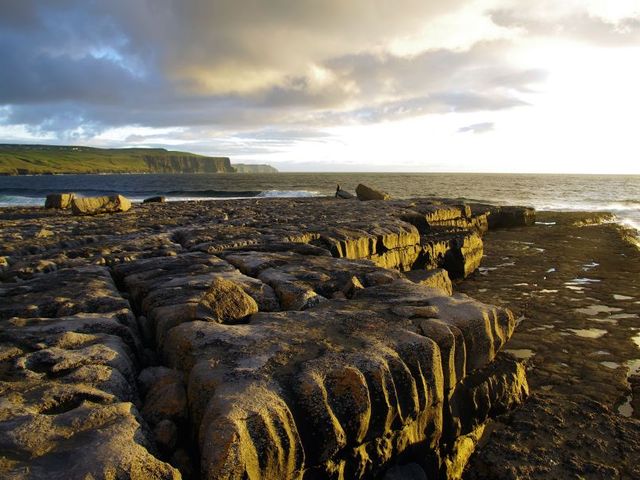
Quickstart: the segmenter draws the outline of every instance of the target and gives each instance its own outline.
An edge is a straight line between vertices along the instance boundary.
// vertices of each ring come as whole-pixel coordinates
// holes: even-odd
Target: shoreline
[[[303,190],[299,191],[300,195],[290,195],[285,191],[283,196],[278,194],[280,190],[262,191],[254,196],[184,197],[168,196],[160,192],[149,192],[143,195],[134,195],[128,196],[132,203],[139,204],[146,198],[158,195],[165,196],[167,202],[175,203],[182,202],[215,202],[231,200],[282,199],[311,198],[325,199],[334,198],[330,195],[323,195],[317,192]],[[583,209],[579,206],[568,208],[544,208],[534,207],[537,212],[575,214],[592,214],[598,217],[598,224],[609,223],[617,225],[620,231],[620,236],[628,242],[640,249],[640,230],[633,220],[622,218],[604,207],[597,209]],[[23,197],[37,199],[42,204],[7,204],[0,202],[0,210],[15,208],[42,208],[45,200],[39,195],[38,197]],[[499,203],[494,203],[490,200],[486,200],[487,204],[499,205]],[[399,198],[399,200],[411,201],[411,198]],[[273,197],[268,193],[276,193]],[[459,199],[463,202],[469,200]],[[432,199],[437,200],[439,196]]]
[[[46,407],[49,415],[80,416],[82,409],[111,411],[123,402],[133,403],[152,449],[143,453],[135,440],[117,437],[122,446],[138,453],[134,459],[165,473],[149,478],[168,478],[176,467],[186,478],[194,468],[213,479],[223,471],[247,474],[247,458],[260,457],[257,473],[278,471],[283,478],[311,470],[329,475],[339,465],[354,478],[420,470],[435,478],[460,478],[466,465],[501,476],[500,467],[520,469],[521,478],[535,478],[537,456],[521,451],[518,461],[511,460],[504,436],[526,434],[513,429],[512,417],[525,416],[543,430],[549,419],[537,413],[540,405],[587,405],[598,411],[604,425],[623,429],[634,440],[637,421],[604,410],[622,405],[634,379],[624,377],[622,365],[638,347],[610,322],[630,328],[634,320],[611,315],[637,315],[640,286],[630,270],[625,290],[614,293],[626,299],[600,299],[619,273],[640,263],[606,258],[613,251],[638,259],[640,252],[627,246],[602,214],[538,212],[537,223],[525,207],[495,207],[434,198],[372,202],[315,197],[137,204],[127,213],[82,217],[40,208],[0,208],[2,240],[0,288],[13,299],[8,311],[0,309],[6,343],[40,341],[28,350],[6,350],[1,371],[18,376],[12,387],[38,410],[43,393],[31,393],[33,374],[47,392],[62,388],[70,401]],[[573,381],[554,358],[568,345],[580,366],[583,348],[620,336],[620,347],[606,346],[620,367],[598,364],[589,373],[597,384]],[[539,274],[546,262],[554,262],[561,288],[539,288],[567,292],[548,312],[548,292],[539,294],[543,307],[531,303],[531,277]],[[539,328],[559,318],[569,323],[550,331],[588,330],[591,316],[606,321],[594,325],[608,333],[593,340],[574,334],[541,341]],[[632,304],[619,311],[577,312],[585,299]],[[534,368],[526,357],[535,344],[545,345],[549,361]],[[108,380],[80,374],[77,351],[85,351],[82,368],[113,371]],[[537,435],[535,448],[550,448],[558,437]],[[629,402],[632,417],[640,411],[640,391]],[[561,392],[545,390],[551,374]],[[598,273],[602,281],[570,283]],[[88,462],[105,462],[98,447]],[[238,447],[232,453],[223,454],[227,440]],[[576,420],[567,411],[554,407],[568,422]],[[26,364],[28,376],[13,370],[17,364]],[[304,419],[315,419],[313,429],[307,431]],[[482,447],[469,461],[469,453],[477,443]],[[117,356],[97,354],[107,347]],[[91,387],[91,398],[77,392]],[[121,422],[136,422],[118,413]],[[395,397],[382,393],[395,388]]]

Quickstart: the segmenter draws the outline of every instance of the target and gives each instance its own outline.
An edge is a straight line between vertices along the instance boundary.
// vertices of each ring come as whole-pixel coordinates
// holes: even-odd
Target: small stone
[[[50,237],[54,235],[54,232],[51,231],[44,228],[40,229],[35,235],[36,238],[46,238]]]
[[[36,271],[39,272],[51,272],[57,269],[57,265],[53,261],[49,260],[39,260],[36,266]]]
[[[360,281],[357,276],[353,276],[342,286],[341,291],[347,298],[351,298],[355,293],[355,292],[359,290],[364,289],[364,287]]]
[[[153,424],[157,424],[163,420],[169,419],[179,421],[187,417],[187,398],[186,389],[181,376],[178,372],[172,370],[164,367],[150,367],[141,372],[139,379],[141,389],[146,395],[143,408],[142,413],[146,420]]]
[[[143,200],[143,203],[165,203],[166,201],[166,197],[164,196],[153,196],[155,197],[150,197]]]

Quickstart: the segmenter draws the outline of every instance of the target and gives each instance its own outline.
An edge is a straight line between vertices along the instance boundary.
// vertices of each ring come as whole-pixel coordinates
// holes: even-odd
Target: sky
[[[0,0],[0,142],[88,145],[103,147],[158,147],[231,157],[233,162],[268,163],[284,171],[350,171],[616,173],[640,174],[640,0],[163,0]]]

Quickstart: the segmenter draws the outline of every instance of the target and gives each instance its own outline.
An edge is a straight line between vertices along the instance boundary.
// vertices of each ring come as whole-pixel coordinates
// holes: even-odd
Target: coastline
[[[640,287],[634,274],[639,253],[626,244],[602,214],[538,212],[537,224],[530,225],[525,209],[504,209],[429,198],[370,203],[317,197],[308,199],[267,199],[140,205],[123,214],[78,217],[39,208],[0,208],[4,249],[1,288],[14,299],[14,310],[2,317],[16,340],[32,329],[45,337],[45,348],[11,353],[3,361],[26,357],[41,380],[51,381],[45,352],[57,347],[55,364],[74,365],[73,352],[127,338],[116,363],[88,355],[92,362],[121,372],[127,380],[95,382],[84,376],[80,385],[91,384],[93,398],[71,393],[86,408],[109,408],[125,400],[137,405],[152,432],[146,436],[161,452],[152,458],[141,452],[138,460],[166,473],[154,478],[170,478],[170,463],[185,475],[196,467],[212,478],[222,470],[245,473],[248,450],[225,457],[189,453],[193,432],[214,419],[212,435],[202,440],[219,452],[218,438],[238,434],[270,468],[318,469],[330,473],[337,463],[353,475],[389,476],[394,469],[420,469],[438,477],[458,478],[469,458],[468,445],[487,442],[471,460],[469,471],[490,471],[501,479],[502,467],[520,469],[521,478],[538,478],[537,457],[521,450],[523,465],[508,459],[509,416],[525,415],[538,422],[549,421],[530,409],[541,404],[585,405],[588,398],[588,406],[628,435],[630,451],[636,452],[636,421],[610,411],[623,405],[635,380],[622,371],[638,349],[628,335],[636,317],[610,317],[623,313],[637,316]],[[441,379],[414,370],[412,357],[433,366],[424,354],[434,347],[452,362]],[[567,295],[549,304],[549,293],[533,295],[531,278],[555,267],[561,287],[539,285],[539,290],[566,290]],[[327,428],[322,412],[331,412],[340,427],[319,438],[299,424],[300,414],[312,411],[318,419],[317,432]],[[394,383],[400,402],[394,415],[375,402],[362,411],[364,390],[371,400]],[[192,411],[181,407],[168,418],[158,416],[165,390],[188,396]],[[445,269],[455,278],[453,298],[442,291],[444,273],[408,282],[403,272]],[[233,423],[251,411],[268,424],[280,422],[288,440],[267,427]],[[580,370],[593,347],[611,351],[605,360],[596,359],[584,377],[558,363]],[[36,316],[69,323],[65,335],[50,337]],[[99,314],[103,319],[94,340],[80,340],[92,327],[71,325]],[[219,282],[218,302],[193,303],[210,281]],[[595,325],[608,332],[597,339],[559,334],[570,329],[587,330]],[[393,381],[383,388],[375,367],[390,352],[386,364]],[[74,399],[67,407],[52,406],[49,415],[78,415],[79,404]],[[416,390],[415,415],[403,416],[418,380],[426,385],[423,396]],[[535,364],[536,356],[521,358],[533,345],[544,346],[546,362]],[[372,457],[377,430],[394,439]],[[411,375],[401,382],[390,358],[402,359]],[[481,395],[487,383],[498,387],[473,408],[466,398]],[[575,312],[598,303],[616,309],[622,301],[623,311]],[[539,435],[535,448],[557,447],[554,435]],[[164,428],[176,428],[173,448],[162,443]],[[423,437],[412,451],[404,442],[433,429],[433,437]],[[475,330],[488,316],[496,320],[489,333]],[[452,345],[465,344],[466,359],[461,363]],[[631,417],[637,417],[639,396],[631,395]],[[269,398],[261,408],[247,404],[249,398]],[[632,473],[628,460],[612,457],[610,469],[621,463]],[[291,387],[303,379],[308,382],[304,395]],[[275,451],[258,442],[257,437],[272,439]],[[273,451],[289,459],[281,465],[273,459]],[[125,440],[122,447],[140,450],[135,441]],[[561,357],[566,346],[571,346],[571,361]],[[607,259],[613,252],[626,255],[623,260]],[[589,276],[601,282],[569,282]],[[116,403],[98,395],[99,390],[115,397]],[[353,447],[369,458],[345,453]],[[449,325],[446,336],[433,325]],[[554,329],[533,330],[558,321]],[[303,376],[308,361],[316,369]],[[334,354],[313,350],[316,343]],[[324,457],[309,456],[311,451],[324,451]],[[598,362],[618,362],[616,369]],[[560,336],[539,337],[549,330]],[[200,358],[214,363],[198,367]],[[516,317],[525,317],[514,331]],[[183,374],[192,386],[185,390]],[[325,379],[318,388],[316,374]],[[630,298],[615,301],[613,294]],[[531,305],[534,296],[543,306]]]
[[[269,195],[292,196],[300,194],[334,195],[336,183],[351,192],[359,182],[375,185],[395,198],[430,197],[457,197],[461,201],[473,203],[481,202],[508,205],[529,205],[540,211],[606,211],[616,214],[620,223],[640,230],[640,176],[594,176],[447,174],[350,174],[336,173],[310,174],[285,172],[277,175],[224,175],[188,174],[105,175],[6,177],[0,178],[0,203],[8,206],[31,201],[28,198],[43,199],[47,194],[72,191],[82,196],[93,196],[119,193],[131,198],[141,199],[159,195],[164,196],[170,201],[188,198],[199,199],[253,196],[260,192],[270,191]],[[26,200],[15,197],[24,195]],[[250,190],[252,195],[243,195]]]

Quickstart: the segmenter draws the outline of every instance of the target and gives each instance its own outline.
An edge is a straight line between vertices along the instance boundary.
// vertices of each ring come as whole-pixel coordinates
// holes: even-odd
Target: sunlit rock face
[[[127,212],[131,207],[131,201],[121,195],[115,195],[113,196],[91,197],[74,198],[71,202],[71,206],[72,212],[76,215],[92,215],[104,213]]]
[[[175,478],[200,474],[202,478],[382,478],[396,466],[410,464],[432,478],[458,478],[489,419],[517,405],[529,391],[522,365],[498,353],[515,330],[513,313],[454,293],[450,279],[469,276],[479,265],[489,212],[466,205],[423,200],[382,202],[333,199],[286,199],[135,205],[127,214],[77,218],[64,211],[11,209],[0,213],[3,263],[0,305],[1,443],[8,456],[0,471],[16,478],[58,478],[69,470],[76,478],[108,476],[108,472],[122,472],[123,478]],[[43,229],[56,234],[38,235]]]

